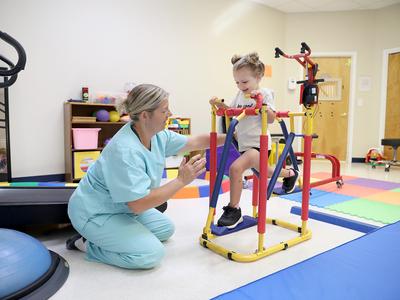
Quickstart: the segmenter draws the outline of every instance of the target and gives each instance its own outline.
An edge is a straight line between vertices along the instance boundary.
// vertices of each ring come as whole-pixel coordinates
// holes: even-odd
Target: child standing
[[[217,225],[232,228],[243,221],[241,210],[239,204],[242,191],[242,184],[243,172],[248,169],[253,168],[259,170],[259,157],[261,126],[261,115],[255,116],[247,116],[239,122],[236,128],[236,133],[238,141],[239,151],[241,155],[230,167],[229,173],[230,179],[230,201],[228,205],[223,207],[224,212],[218,221]],[[255,106],[254,100],[249,96],[261,93],[263,97],[263,103],[267,105],[267,115],[268,123],[273,123],[275,118],[274,98],[273,91],[267,88],[260,88],[259,84],[264,75],[265,67],[262,61],[260,61],[258,54],[254,52],[243,56],[234,55],[231,60],[233,67],[233,76],[239,91],[229,107],[240,108]],[[292,169],[282,169],[280,175],[283,179],[283,188],[286,193],[291,193],[295,189],[295,185],[299,175],[298,170]],[[210,100],[210,104],[225,108],[230,108],[223,103],[218,102],[216,96]],[[271,137],[268,130],[268,154],[270,154],[271,144]],[[268,177],[271,177],[273,173],[273,168],[268,167]]]

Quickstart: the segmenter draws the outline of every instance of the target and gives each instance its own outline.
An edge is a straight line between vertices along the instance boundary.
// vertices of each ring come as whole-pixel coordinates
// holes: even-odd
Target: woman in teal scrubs
[[[171,115],[168,105],[168,94],[161,88],[147,83],[135,87],[122,104],[122,109],[129,114],[131,121],[121,128],[104,149],[99,158],[90,168],[69,201],[68,212],[73,226],[80,234],[67,241],[67,248],[86,251],[86,258],[91,261],[95,261],[130,269],[149,269],[159,264],[165,252],[162,242],[168,239],[174,232],[174,225],[168,217],[155,208],[165,204],[176,192],[191,182],[199,175],[205,171],[205,159],[198,155],[193,157],[188,161],[183,160],[180,166],[177,178],[160,187],[160,182],[165,163],[165,157],[184,152],[207,148],[209,144],[209,135],[201,135],[189,138],[165,129],[165,123]],[[224,135],[218,136],[218,144],[224,143]]]

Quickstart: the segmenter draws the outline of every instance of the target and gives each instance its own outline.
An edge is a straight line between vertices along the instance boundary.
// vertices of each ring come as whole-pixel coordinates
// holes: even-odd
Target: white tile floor
[[[249,263],[239,263],[230,261],[200,246],[198,240],[205,222],[208,211],[208,198],[199,199],[170,200],[167,213],[176,223],[176,234],[165,244],[167,254],[161,265],[155,269],[146,271],[125,270],[84,260],[84,253],[65,250],[64,241],[72,231],[66,230],[39,237],[47,247],[63,256],[70,263],[70,275],[64,286],[51,299],[208,299],[275,272],[358,237],[363,234],[358,232],[312,220],[309,221],[309,227],[314,234],[311,240],[255,262]],[[237,251],[252,252],[257,248],[257,236],[255,228],[251,228],[219,239],[222,245]],[[400,168],[394,168],[388,173],[381,168],[373,169],[363,164],[354,164],[342,169],[342,174],[400,182]],[[268,201],[268,216],[297,223],[300,217],[290,214],[290,209],[294,202],[275,198]],[[273,245],[294,235],[291,232],[274,226],[267,226],[266,245]],[[245,189],[242,200],[242,208],[245,214],[251,214],[251,192]],[[313,172],[330,170],[330,165],[323,162],[313,162]],[[229,195],[225,194],[220,197],[218,208],[227,203]]]

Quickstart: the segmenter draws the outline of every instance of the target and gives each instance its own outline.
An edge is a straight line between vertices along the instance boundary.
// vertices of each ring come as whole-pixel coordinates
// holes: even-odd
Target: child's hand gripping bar
[[[223,116],[225,115],[229,117],[238,116],[244,112],[246,116],[247,115],[257,115],[262,106],[263,100],[263,96],[260,92],[256,94],[252,95],[249,96],[256,101],[256,102],[255,106],[251,107],[243,108],[229,108],[225,109],[223,108],[219,108],[216,113],[219,116]]]

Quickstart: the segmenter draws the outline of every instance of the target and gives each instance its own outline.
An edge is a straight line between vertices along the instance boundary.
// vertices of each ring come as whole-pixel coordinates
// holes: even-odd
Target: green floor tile
[[[9,186],[16,187],[36,187],[40,184],[37,182],[14,182],[9,184],[11,185]]]
[[[393,205],[370,200],[360,198],[324,207],[328,209],[355,216],[376,221],[387,224],[389,224],[400,220],[400,205]]]

